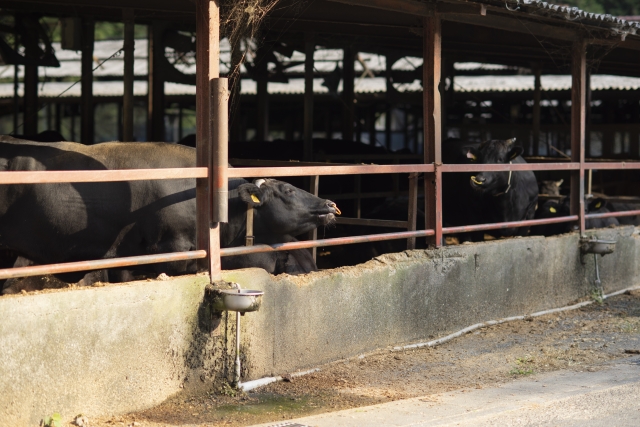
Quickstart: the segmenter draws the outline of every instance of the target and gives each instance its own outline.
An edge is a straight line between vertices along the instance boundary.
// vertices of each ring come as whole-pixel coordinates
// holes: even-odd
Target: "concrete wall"
[[[523,238],[385,255],[362,265],[300,276],[270,276],[260,269],[251,269],[225,272],[225,280],[239,282],[243,288],[265,290],[262,310],[242,317],[244,380],[294,371],[379,348],[439,336],[477,322],[565,305],[589,294],[594,274],[592,255],[581,265],[576,234],[550,238]],[[224,318],[213,317],[205,296],[206,276],[189,276],[163,281],[152,281],[0,298],[0,418],[7,426],[37,425],[40,419],[57,411],[67,418],[82,412],[90,416],[124,413],[149,407],[182,390],[196,391],[207,388],[224,374],[224,364],[233,354],[233,333]],[[600,259],[601,275],[607,292],[635,285],[640,280],[637,261],[640,241],[633,227],[597,231],[598,237],[618,240],[616,253]]]

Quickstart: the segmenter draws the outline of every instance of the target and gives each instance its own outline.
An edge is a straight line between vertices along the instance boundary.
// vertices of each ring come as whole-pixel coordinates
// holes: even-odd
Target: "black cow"
[[[535,219],[543,219],[556,218],[570,215],[570,200],[568,196],[561,200],[549,200],[540,206],[535,215]],[[548,224],[535,226],[531,227],[531,235],[536,235],[549,236],[562,234],[577,230],[578,228],[575,222],[564,222],[562,223]],[[620,225],[619,221],[615,218],[597,218],[593,219],[586,219],[585,224],[585,229],[594,229]],[[597,198],[589,201],[585,206],[585,213],[606,213],[610,211],[605,200],[601,198]]]
[[[39,264],[58,263],[85,260],[195,250],[195,179],[175,179],[171,180],[148,180],[124,182],[0,185],[0,246]],[[105,143],[88,146],[67,142],[47,144],[0,137],[0,170],[88,170],[195,167],[195,150],[181,145],[159,143]],[[221,225],[221,242],[224,247],[243,243],[247,203],[255,207],[254,233],[257,243],[272,243],[295,240],[296,236],[334,221],[335,203],[321,199],[281,181],[267,180],[260,187],[241,179],[232,179],[229,183],[230,190],[237,190],[237,196],[229,199],[229,223]],[[223,268],[261,267],[274,274],[307,272],[316,269],[306,250],[239,256],[223,259]],[[114,281],[130,280],[132,274],[165,272],[170,275],[196,272],[195,260],[143,266],[138,270],[125,269],[110,271],[109,280]],[[78,281],[82,275],[66,274],[63,281]]]
[[[510,172],[450,173],[443,174],[443,222],[449,226],[454,226],[527,220],[534,217],[538,196],[538,188],[534,173],[530,171]],[[451,164],[513,164],[527,163],[521,156],[523,148],[514,144],[515,139],[509,140],[493,140],[478,144],[471,144],[458,140],[450,140],[443,142],[443,162]],[[523,236],[528,234],[528,227],[521,227],[487,231],[487,233],[497,237]],[[482,240],[484,232],[476,232],[460,238],[476,241]]]
[[[67,140],[59,132],[52,130],[47,130],[39,133],[35,135],[8,135],[11,137],[18,139],[31,141],[42,142],[61,142]]]

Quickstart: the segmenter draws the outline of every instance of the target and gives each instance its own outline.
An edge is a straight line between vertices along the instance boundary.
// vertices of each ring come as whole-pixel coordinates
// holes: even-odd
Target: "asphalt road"
[[[366,407],[357,408],[307,417],[280,423],[259,424],[260,427],[291,426],[336,427],[354,427],[373,426],[377,427],[468,426],[537,426],[640,427],[640,357],[634,357],[615,360],[591,372],[560,371],[519,380],[494,388],[461,390],[454,392],[431,395]]]

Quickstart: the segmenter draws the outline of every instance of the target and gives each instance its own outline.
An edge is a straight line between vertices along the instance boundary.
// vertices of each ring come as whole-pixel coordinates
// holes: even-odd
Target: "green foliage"
[[[588,12],[597,13],[605,13],[620,16],[627,16],[640,15],[640,0],[566,0],[564,1],[559,1],[558,3],[577,7]]]
[[[533,367],[531,366],[534,362],[533,356],[527,355],[522,357],[516,358],[515,363],[516,361],[516,366],[508,372],[511,375],[526,376],[534,373]]]
[[[124,37],[124,24],[116,22],[96,22],[95,27],[95,40],[122,40]],[[147,38],[147,26],[143,25],[135,25],[134,30],[134,38],[138,39]]]
[[[44,418],[42,426],[46,427],[62,427],[62,418],[60,414],[59,413],[55,413],[50,416]]]

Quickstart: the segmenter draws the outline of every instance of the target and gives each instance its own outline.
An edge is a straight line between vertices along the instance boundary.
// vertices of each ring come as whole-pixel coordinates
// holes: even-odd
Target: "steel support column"
[[[95,24],[93,19],[82,19],[82,46],[81,69],[81,137],[80,139],[83,144],[92,144],[94,141],[94,132],[93,125],[94,119],[93,96],[93,62],[94,40],[94,34]]]
[[[313,90],[314,74],[314,64],[315,40],[313,33],[305,34],[305,82],[304,105],[304,120],[303,161],[312,161],[313,153],[313,146],[312,142],[313,132],[313,120],[314,94]]]
[[[209,178],[198,179],[196,183],[196,203],[197,207],[196,218],[196,244],[197,250],[207,250],[207,258],[200,260],[198,266],[200,271],[209,271],[211,281],[218,280],[221,276],[219,223],[212,223],[210,211],[210,180],[219,172],[213,170],[212,159],[213,150],[211,132],[212,124],[210,123],[212,112],[211,104],[219,100],[211,100],[212,88],[211,79],[219,78],[219,56],[220,52],[219,37],[219,7],[217,1],[203,0],[196,0],[196,56],[197,60],[196,93],[196,164],[200,167],[207,167],[209,171]]]
[[[533,135],[532,142],[532,147],[531,151],[525,151],[525,155],[540,155],[539,144],[540,138],[541,108],[540,104],[541,100],[541,68],[539,64],[534,64],[533,68],[534,74],[534,93],[532,117],[532,131]]]
[[[269,114],[268,79],[268,64],[267,53],[264,47],[258,49],[255,60],[255,68],[257,92],[256,96],[257,100],[257,118],[256,141],[266,141],[269,136]]]
[[[572,51],[572,87],[571,91],[572,95],[571,118],[571,162],[579,162],[580,166],[579,171],[571,171],[571,186],[570,203],[571,215],[578,215],[580,234],[584,234],[585,228],[585,221],[584,200],[585,190],[584,186],[585,166],[585,143],[586,121],[586,42],[582,39],[575,42]]]
[[[159,58],[164,55],[164,49],[162,41],[162,36],[164,25],[155,21],[150,27],[148,53],[148,140],[153,141],[165,141],[166,137],[164,123],[164,78],[160,71]],[[201,93],[198,89],[197,94],[208,98],[209,91]]]
[[[135,47],[134,34],[134,10],[130,8],[123,9],[124,32],[124,70],[123,74],[124,88],[123,96],[122,135],[123,141],[133,141],[134,95],[134,51]]]
[[[349,46],[343,49],[343,122],[342,139],[346,141],[353,141],[354,137],[354,102],[355,98],[354,94],[355,74],[354,66],[355,58],[353,47]]]
[[[24,65],[24,77],[23,81],[24,85],[24,99],[23,104],[24,110],[23,121],[24,125],[21,133],[28,135],[33,135],[38,133],[38,65]],[[37,57],[38,46],[35,40],[30,37],[25,40],[25,57],[34,61]]]
[[[428,239],[428,243],[438,247],[443,244],[442,231],[442,173],[439,167],[442,163],[441,150],[441,104],[439,88],[441,69],[441,20],[439,14],[435,11],[429,16],[424,18],[423,23],[424,31],[423,44],[423,53],[424,61],[423,72],[424,158],[424,163],[432,163],[436,166],[434,173],[426,174],[424,179],[425,189],[425,228],[435,230],[435,234]]]

